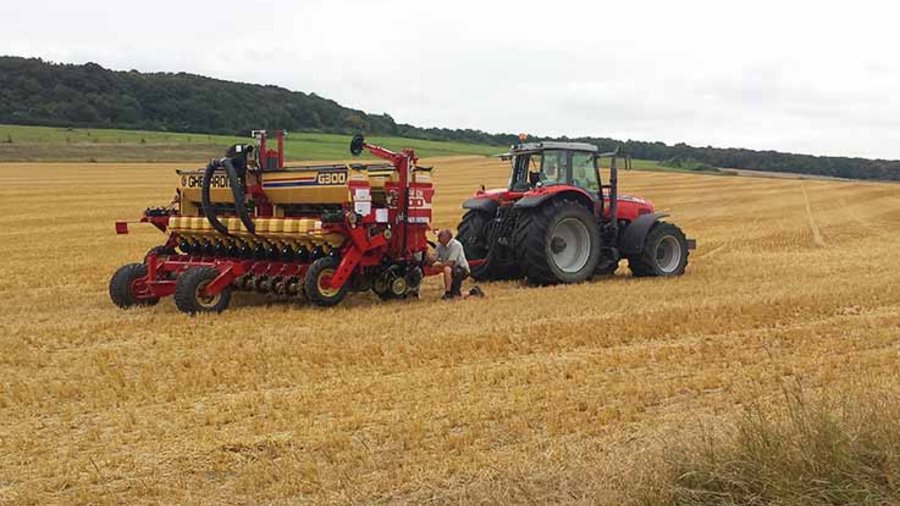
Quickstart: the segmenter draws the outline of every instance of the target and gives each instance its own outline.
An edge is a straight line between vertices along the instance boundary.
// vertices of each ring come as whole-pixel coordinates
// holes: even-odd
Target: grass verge
[[[638,479],[625,486],[625,501],[632,504],[719,505],[760,505],[764,504],[805,505],[875,505],[900,504],[900,389],[893,387],[873,390],[865,389],[836,398],[813,399],[798,388],[784,390],[784,403],[772,408],[759,404],[746,409],[734,424],[724,427],[708,427],[670,443],[657,452]]]

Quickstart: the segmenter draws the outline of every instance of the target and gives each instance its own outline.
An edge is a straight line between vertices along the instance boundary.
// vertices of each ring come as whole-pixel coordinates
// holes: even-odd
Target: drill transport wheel
[[[109,292],[111,298],[115,305],[123,309],[138,305],[151,306],[157,304],[160,298],[155,297],[141,297],[137,294],[141,292],[141,286],[143,279],[147,274],[147,268],[144,264],[132,263],[119,268],[110,279]]]
[[[341,260],[331,257],[323,257],[313,262],[308,271],[306,276],[305,283],[306,292],[309,300],[319,306],[326,307],[334,306],[342,301],[348,292],[348,283],[337,289],[328,287],[328,283],[336,272]]]
[[[211,267],[193,267],[178,275],[174,296],[175,303],[178,309],[187,314],[194,315],[199,312],[210,312],[219,313],[228,308],[233,290],[229,285],[213,296],[204,296],[203,291],[209,284],[219,276],[219,271]]]

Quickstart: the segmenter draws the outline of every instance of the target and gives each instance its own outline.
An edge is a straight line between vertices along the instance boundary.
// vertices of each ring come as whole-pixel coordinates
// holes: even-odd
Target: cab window
[[[595,169],[593,153],[582,153],[574,152],[572,156],[573,184],[596,194],[599,190],[599,185],[597,179],[597,173]]]
[[[543,185],[564,184],[567,182],[567,173],[568,169],[567,160],[567,153],[563,151],[549,150],[544,152],[542,159],[542,163],[540,176],[540,180]]]

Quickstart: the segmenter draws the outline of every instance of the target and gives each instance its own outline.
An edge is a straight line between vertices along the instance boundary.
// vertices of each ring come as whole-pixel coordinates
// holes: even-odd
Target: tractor
[[[426,261],[433,193],[430,168],[418,166],[414,150],[395,152],[365,142],[361,134],[354,137],[350,146],[353,156],[365,150],[390,163],[284,166],[283,132],[277,132],[277,149],[266,149],[267,132],[254,131],[258,143],[233,145],[222,158],[212,160],[205,168],[176,171],[180,182],[170,206],[147,209],[138,221],[151,224],[166,235],[165,243],[150,250],[142,262],[124,265],[110,278],[109,291],[113,303],[122,308],[156,304],[162,297],[173,296],[177,308],[185,313],[220,312],[228,307],[233,291],[246,291],[285,297],[304,297],[320,307],[339,304],[350,291],[373,291],[381,300],[416,296],[424,275],[437,274]],[[117,233],[128,233],[128,222],[116,222]]]
[[[479,280],[525,279],[530,283],[540,285],[583,282],[597,275],[610,275],[616,271],[621,259],[627,259],[632,274],[637,277],[669,277],[683,275],[690,251],[696,247],[696,241],[687,238],[680,228],[662,220],[667,214],[656,212],[650,200],[618,193],[618,163],[630,169],[630,158],[618,151],[602,154],[595,145],[575,142],[527,142],[520,136],[520,143],[499,157],[511,163],[511,174],[507,188],[480,190],[462,205],[466,211],[458,227],[458,236],[472,267],[472,276]],[[601,177],[601,163],[609,159],[609,178],[606,184]]]

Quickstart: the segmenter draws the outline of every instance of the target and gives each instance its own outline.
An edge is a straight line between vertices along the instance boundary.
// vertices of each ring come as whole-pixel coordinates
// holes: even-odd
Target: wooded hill
[[[292,91],[279,87],[230,82],[186,73],[150,73],[111,71],[91,62],[83,65],[61,64],[17,57],[0,57],[0,122],[10,124],[132,129],[220,134],[246,134],[249,128],[282,128],[292,131],[343,133],[359,132],[433,140],[444,140],[505,146],[516,142],[515,134],[494,134],[471,129],[424,128],[398,123],[388,114],[375,115],[349,108],[315,94]],[[594,143],[607,151],[621,145],[636,158],[654,160],[692,160],[714,166],[867,179],[900,180],[900,161],[837,157],[826,157],[732,148],[695,147],[684,144],[667,145],[661,142],[623,141],[610,138],[584,137],[569,139]]]

